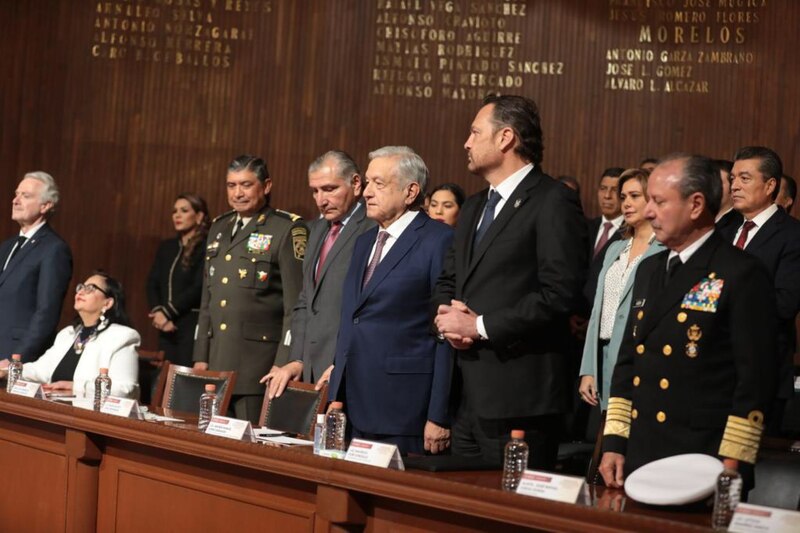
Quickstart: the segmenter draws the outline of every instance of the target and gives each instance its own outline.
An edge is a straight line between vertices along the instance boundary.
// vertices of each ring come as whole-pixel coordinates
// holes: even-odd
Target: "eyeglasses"
[[[88,295],[92,294],[95,290],[99,291],[107,297],[109,296],[108,292],[100,287],[92,283],[85,284],[83,283],[78,283],[75,288],[76,294],[82,292]]]

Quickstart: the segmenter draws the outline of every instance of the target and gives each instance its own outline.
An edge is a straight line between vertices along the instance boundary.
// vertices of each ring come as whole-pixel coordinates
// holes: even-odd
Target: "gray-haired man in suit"
[[[287,361],[277,361],[272,371],[261,379],[269,382],[270,397],[280,396],[289,380],[297,380],[302,376],[305,382],[316,382],[319,389],[328,381],[332,366],[340,320],[343,282],[349,266],[355,241],[358,236],[376,224],[365,216],[366,210],[360,201],[363,189],[363,179],[356,164],[350,156],[342,151],[332,150],[317,158],[309,167],[309,186],[322,217],[310,224],[310,234],[303,266],[303,286],[293,313],[291,330],[292,334],[291,350]]]

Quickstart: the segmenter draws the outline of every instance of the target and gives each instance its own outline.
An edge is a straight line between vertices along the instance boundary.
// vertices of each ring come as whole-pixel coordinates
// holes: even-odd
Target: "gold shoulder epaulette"
[[[212,223],[232,215],[236,214],[236,210],[231,210],[222,214],[221,214],[213,219]]]
[[[276,208],[275,212],[283,216],[288,218],[293,222],[297,222],[297,221],[302,219],[303,218],[299,215],[282,210]]]

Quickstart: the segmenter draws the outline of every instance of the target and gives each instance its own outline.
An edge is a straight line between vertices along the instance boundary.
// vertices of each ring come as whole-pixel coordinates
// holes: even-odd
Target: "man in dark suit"
[[[293,311],[291,331],[291,346],[287,363],[283,358],[276,360],[277,368],[261,380],[269,382],[270,397],[280,396],[289,380],[296,380],[302,377],[305,382],[316,383],[318,390],[329,379],[332,368],[341,313],[342,289],[357,237],[375,226],[375,222],[366,217],[366,209],[361,201],[363,182],[358,166],[349,155],[335,149],[322,155],[311,164],[308,172],[309,186],[322,218],[310,223],[310,234],[303,266],[303,286]]]
[[[272,183],[264,159],[243,154],[233,160],[228,167],[226,183],[228,201],[233,211],[217,217],[209,230],[202,297],[193,357],[196,369],[220,371],[234,370],[238,373],[231,403],[231,414],[240,419],[257,423],[264,395],[264,386],[258,381],[272,369],[275,360],[289,351],[288,339],[293,308],[302,285],[302,264],[308,236],[307,228],[299,216],[271,208],[268,201]]]
[[[721,187],[718,168],[709,158],[679,154],[664,158],[649,178],[646,216],[651,222],[656,237],[669,249],[642,261],[635,277],[630,318],[613,376],[602,447],[604,452],[599,470],[608,486],[620,487],[629,473],[649,462],[676,454],[699,453],[720,456],[727,467],[737,469],[740,462],[751,465],[755,462],[764,423],[764,414],[775,388],[775,359],[764,354],[773,353],[776,322],[774,296],[767,272],[758,261],[725,242],[714,229],[714,219],[720,205]]]
[[[59,192],[55,181],[49,174],[39,171],[26,174],[18,185],[12,205],[12,219],[20,225],[20,234],[0,244],[0,329],[0,358],[5,359],[16,353],[21,354],[24,362],[35,361],[53,342],[58,324],[63,301],[72,273],[72,259],[69,247],[49,226],[48,221],[59,201]]]
[[[795,179],[791,176],[784,174],[781,179],[781,183],[778,196],[775,202],[789,214],[791,214],[793,206],[796,200],[797,192],[797,184]]]
[[[738,228],[742,223],[742,216],[738,211],[733,208],[733,200],[731,194],[730,176],[733,166],[733,161],[719,159],[714,161],[719,168],[720,177],[722,185],[722,196],[720,210],[715,219],[715,225],[717,230],[724,233],[730,227]]]
[[[476,457],[500,464],[511,429],[524,429],[531,448],[529,465],[539,468],[550,468],[555,462],[563,417],[568,408],[574,377],[569,373],[570,363],[563,351],[569,337],[568,317],[579,299],[586,271],[588,251],[586,225],[575,192],[541,172],[542,136],[538,111],[533,100],[513,95],[489,95],[474,120],[466,144],[469,171],[486,180],[491,187],[469,198],[464,204],[453,246],[448,255],[432,301],[436,307],[435,327],[457,349],[461,381],[461,397],[453,428],[453,453]]]
[[[452,365],[452,352],[448,344],[438,343],[430,328],[428,305],[446,253],[452,241],[452,229],[420,212],[429,171],[421,158],[408,147],[385,147],[371,153],[364,194],[367,216],[379,225],[357,239],[343,289],[341,321],[330,388],[330,400],[343,400],[354,438],[362,438],[396,444],[402,453],[441,452],[448,447],[450,418],[448,405]]]
[[[737,151],[731,175],[731,189],[734,207],[743,217],[741,225],[722,230],[723,237],[729,242],[760,259],[772,276],[779,320],[778,343],[778,355],[781,373],[778,397],[780,401],[774,406],[776,415],[770,418],[770,432],[776,432],[780,427],[783,403],[793,396],[793,355],[796,350],[795,320],[800,309],[800,222],[789,215],[775,203],[782,174],[782,163],[778,155],[769,148],[753,146],[741,148]]]

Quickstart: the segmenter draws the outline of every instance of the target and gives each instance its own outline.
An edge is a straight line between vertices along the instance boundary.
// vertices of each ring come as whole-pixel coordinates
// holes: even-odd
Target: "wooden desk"
[[[0,522],[4,531],[141,532],[205,530],[242,531],[251,527],[258,531],[504,531],[539,530],[570,531],[704,531],[710,523],[710,512],[667,511],[652,509],[627,501],[622,512],[599,509],[600,502],[584,505],[569,505],[498,491],[500,472],[459,472],[435,474],[417,471],[397,472],[313,456],[308,449],[279,448],[231,441],[202,434],[190,425],[155,423],[123,419],[54,403],[0,394]],[[600,501],[625,498],[619,491],[599,492]]]

